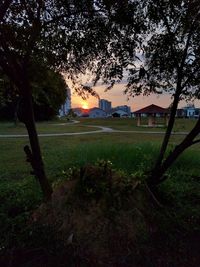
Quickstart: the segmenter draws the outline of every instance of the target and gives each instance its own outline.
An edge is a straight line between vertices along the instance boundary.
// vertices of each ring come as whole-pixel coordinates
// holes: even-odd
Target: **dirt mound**
[[[52,202],[48,205],[44,204],[33,214],[33,220],[44,224],[53,225],[66,247],[73,247],[76,252],[78,257],[87,262],[87,266],[138,266],[138,258],[140,258],[141,250],[149,236],[154,230],[152,214],[154,207],[148,193],[144,190],[144,186],[138,180],[123,173],[114,171],[106,163],[99,166],[87,166],[78,171],[73,172],[70,180],[59,185],[54,191],[52,198]]]

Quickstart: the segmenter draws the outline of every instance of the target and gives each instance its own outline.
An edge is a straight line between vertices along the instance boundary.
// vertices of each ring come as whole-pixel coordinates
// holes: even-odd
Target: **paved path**
[[[144,134],[149,134],[162,135],[166,133],[162,131],[140,131],[116,130],[109,127],[99,126],[90,125],[86,125],[87,127],[98,128],[98,130],[82,132],[66,133],[52,133],[42,134],[38,134],[39,137],[47,137],[66,136],[70,136],[83,135],[101,133],[125,133]],[[0,138],[19,138],[28,137],[28,135],[26,134],[0,134]],[[186,135],[189,133],[187,132],[172,132],[172,135]],[[69,124],[79,123],[77,122],[79,121],[74,121]],[[62,125],[66,125],[70,123],[62,123],[64,124],[59,124]]]
[[[56,123],[51,125],[58,126],[65,126],[75,124],[80,123],[80,121],[74,120],[70,120],[69,122],[63,123]]]
[[[38,134],[39,137],[48,137],[65,136],[82,135],[86,134],[90,134],[106,132],[110,132],[114,131],[110,128],[98,126],[90,126],[86,125],[89,127],[99,128],[99,130],[93,131],[78,132],[72,133],[74,132],[70,133],[52,133],[42,134]],[[6,134],[4,135],[0,134],[0,138],[13,138],[28,137],[28,135],[26,134]]]

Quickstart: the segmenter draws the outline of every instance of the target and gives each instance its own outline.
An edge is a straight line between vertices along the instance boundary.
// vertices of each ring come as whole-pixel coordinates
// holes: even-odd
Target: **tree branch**
[[[197,68],[193,71],[191,75],[190,74],[184,83],[183,83],[182,87],[183,89],[186,85],[187,87],[187,85],[198,71],[199,71],[199,66],[197,66]]]
[[[192,36],[193,32],[195,28],[195,24],[200,14],[198,9],[198,11],[197,14],[192,23],[189,31],[188,36],[184,50],[182,60],[180,67],[181,71],[182,71],[184,66],[188,51],[188,50]]]
[[[12,0],[4,0],[4,1],[0,6],[0,22],[3,20],[6,13],[9,7],[12,2]]]
[[[2,52],[0,49],[0,66],[2,67],[3,71],[7,76],[11,78],[14,83],[18,86],[20,86],[20,77],[19,73],[16,73],[16,69],[18,71],[20,71],[20,66],[15,59],[16,58],[12,56],[8,48],[5,44],[2,43],[3,40],[1,38],[0,42],[3,48],[4,46],[5,48]]]
[[[193,140],[192,145],[199,143],[200,143],[200,139],[198,139],[194,141]]]
[[[158,4],[160,8],[160,12],[163,18],[164,23],[167,29],[168,34],[172,37],[173,37],[173,32],[172,32],[166,16],[164,12],[163,11],[163,3],[164,2],[160,3],[160,0],[157,0]],[[172,42],[170,42],[171,51],[174,59],[175,64],[177,65],[177,69],[179,69],[179,63],[176,56],[175,50],[173,46]]]
[[[78,11],[80,10],[76,11],[72,10],[74,11],[69,10],[71,11],[68,10],[68,13],[65,13],[55,17],[47,11],[45,12],[49,13],[49,14],[51,18],[50,20],[44,22],[43,25],[43,26],[47,26],[52,23],[59,22],[60,20],[65,18],[68,17],[74,16],[75,19],[75,16],[79,15],[88,14],[89,17],[90,15],[87,9],[86,10]],[[93,12],[93,14],[98,14],[99,12],[106,13],[106,10],[102,9],[95,9],[91,12]]]

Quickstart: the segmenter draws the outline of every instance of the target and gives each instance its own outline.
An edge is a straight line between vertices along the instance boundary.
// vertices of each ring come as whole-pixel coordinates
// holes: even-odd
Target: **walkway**
[[[80,132],[68,133],[67,132],[63,133],[52,133],[42,134],[38,134],[39,137],[50,137],[69,136],[86,135],[88,134],[107,133],[125,133],[144,134],[149,134],[162,135],[166,133],[163,131],[140,131],[116,130],[109,127],[100,126],[88,125],[86,126],[88,127],[99,128],[99,130],[93,131]],[[19,138],[28,137],[28,135],[26,134],[0,134],[0,138]],[[187,132],[172,132],[172,135],[186,135],[189,133]],[[75,121],[69,124],[78,123],[78,121],[77,121]],[[59,124],[61,125],[65,125],[69,123],[62,123],[64,124]],[[58,125],[57,123],[56,125]]]

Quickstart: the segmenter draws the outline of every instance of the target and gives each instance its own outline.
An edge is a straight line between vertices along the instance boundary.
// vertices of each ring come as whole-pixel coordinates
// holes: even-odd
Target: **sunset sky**
[[[160,96],[153,95],[146,97],[141,96],[137,97],[131,98],[127,101],[127,96],[123,94],[124,84],[117,84],[110,91],[104,92],[105,88],[104,86],[97,86],[96,89],[97,93],[99,94],[100,98],[106,99],[112,102],[112,107],[120,105],[126,105],[130,106],[132,111],[136,111],[136,110],[151,104],[155,104],[161,106],[165,108],[169,106],[172,100],[171,99],[169,95],[158,95]],[[72,92],[72,108],[79,107],[88,106],[88,108],[97,107],[98,107],[98,99],[94,97],[91,97],[85,101],[83,99]],[[186,105],[184,101],[180,102],[179,107],[182,107]],[[195,105],[196,107],[200,107],[200,102],[196,100]]]

